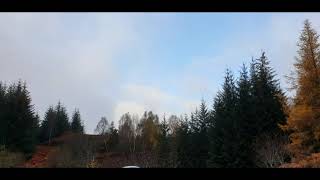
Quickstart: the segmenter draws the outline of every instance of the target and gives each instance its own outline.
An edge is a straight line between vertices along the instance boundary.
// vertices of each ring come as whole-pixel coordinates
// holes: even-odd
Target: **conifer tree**
[[[191,146],[190,139],[190,130],[187,117],[183,118],[185,119],[181,118],[180,119],[179,127],[177,129],[176,136],[176,140],[177,162],[176,167],[181,168],[189,168],[193,167],[190,157],[191,155],[190,144]]]
[[[301,33],[298,45],[298,55],[296,58],[296,63],[294,64],[295,70],[290,79],[292,83],[292,88],[296,93],[287,123],[283,128],[286,132],[291,132],[290,137],[291,143],[289,147],[296,157],[300,157],[302,155],[309,155],[312,153],[320,152],[320,122],[319,124],[320,116],[320,51],[319,36],[315,29],[312,28],[311,23],[307,20],[305,20],[303,29]]]
[[[235,128],[235,122],[236,120],[235,115],[236,93],[236,89],[233,76],[230,70],[227,70],[222,90],[218,94],[214,101],[213,119],[211,121],[211,125],[214,121],[214,126],[211,126],[209,137],[210,139],[210,147],[209,154],[208,167],[236,167],[237,163],[237,159],[238,149],[234,146],[238,143],[235,142],[235,134],[237,133]]]
[[[263,52],[260,58],[255,61],[254,64],[256,71],[254,76],[255,80],[252,84],[253,85],[252,90],[253,98],[254,102],[253,103],[255,107],[256,122],[256,126],[257,134],[261,135],[264,134],[269,134],[280,133],[281,131],[279,124],[283,124],[286,120],[286,116],[283,105],[281,100],[284,94],[280,88],[279,81],[275,78],[275,74],[273,69],[269,65],[269,61]]]
[[[26,83],[23,84],[20,80],[17,84],[13,84],[9,87],[7,96],[8,100],[7,105],[9,109],[6,117],[9,122],[8,126],[7,135],[7,143],[10,149],[14,151],[21,151],[27,153],[31,153],[34,151],[36,142],[35,135],[37,131],[36,121],[37,121],[31,102],[31,98],[28,91],[26,87]]]
[[[242,155],[248,157],[244,159],[250,158],[251,160],[247,161],[248,165],[256,166],[258,164],[257,151],[261,151],[260,149],[263,145],[263,139],[274,139],[278,138],[282,139],[285,135],[281,130],[281,126],[286,120],[287,115],[286,112],[286,99],[285,95],[281,89],[279,82],[273,69],[269,66],[269,61],[263,52],[260,58],[252,61],[250,69],[250,94],[251,98],[246,102],[250,107],[250,109],[245,111],[247,118],[246,122],[241,122],[242,129],[246,129],[248,130],[242,131],[241,135],[247,136],[247,140],[245,144],[251,144],[250,148],[251,148],[252,153],[246,154],[244,150]],[[239,99],[239,103],[245,102]],[[247,149],[247,153],[250,151]]]
[[[84,132],[84,127],[83,127],[81,119],[79,110],[75,110],[75,111],[72,117],[71,126],[71,130],[76,133],[79,133],[83,134]]]
[[[238,133],[234,138],[238,138],[238,146],[240,150],[238,156],[239,161],[238,167],[255,167],[254,158],[254,151],[252,145],[256,136],[255,131],[255,127],[254,127],[256,119],[254,118],[255,114],[254,109],[255,108],[252,104],[253,101],[251,91],[251,84],[250,79],[247,68],[244,63],[243,65],[240,74],[239,80],[237,82],[237,94],[236,113]]]
[[[40,131],[40,141],[42,142],[46,142],[51,143],[52,138],[57,137],[61,135],[65,132],[71,129],[69,122],[67,113],[65,107],[61,105],[61,102],[58,102],[57,106],[55,108],[52,106],[49,107],[45,114],[44,120],[41,122]]]
[[[192,152],[191,160],[193,167],[203,168],[206,167],[207,163],[208,155],[209,143],[208,136],[208,132],[210,113],[208,110],[206,105],[203,99],[201,101],[199,112],[197,109],[194,114],[193,112],[191,115],[191,129],[190,136],[192,144],[191,145],[191,154]]]
[[[0,83],[0,146],[3,146],[5,149],[6,144],[7,144],[8,120],[6,117],[6,113],[8,109],[7,108],[7,99],[6,101],[7,88],[5,84],[1,82]]]
[[[47,141],[50,143],[52,138],[56,136],[56,113],[53,107],[54,106],[50,106],[46,112],[45,111],[45,116],[43,121],[41,122],[40,131],[40,142],[44,142]]]
[[[164,118],[160,125],[159,141],[158,152],[158,160],[160,167],[167,167],[169,164],[169,154],[170,150],[169,141],[169,136],[168,131],[169,133],[169,127],[165,117],[164,115]]]
[[[65,132],[69,130],[70,130],[69,118],[68,117],[66,109],[61,103],[59,100],[58,104],[55,109],[56,113],[56,136],[60,136],[61,135]]]

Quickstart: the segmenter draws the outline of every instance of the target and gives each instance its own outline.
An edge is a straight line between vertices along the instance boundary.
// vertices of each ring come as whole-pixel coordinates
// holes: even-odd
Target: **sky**
[[[193,111],[199,105],[202,98],[206,101],[208,106],[212,106],[213,99],[223,82],[224,73],[227,68],[231,69],[237,78],[242,63],[248,64],[252,58],[258,58],[264,50],[271,64],[276,72],[281,86],[285,91],[288,86],[284,77],[289,74],[296,55],[298,38],[303,26],[303,22],[307,17],[312,23],[314,28],[320,32],[320,13],[315,13],[0,13],[0,81],[7,83],[15,82],[20,79],[26,82],[31,95],[35,110],[42,119],[45,112],[50,105],[56,105],[59,100],[66,107],[70,118],[75,108],[79,109],[84,122],[86,133],[93,133],[96,125],[102,116],[106,117],[117,125],[121,115],[128,112],[140,115],[145,111],[151,110],[161,116],[174,114],[179,115]]]

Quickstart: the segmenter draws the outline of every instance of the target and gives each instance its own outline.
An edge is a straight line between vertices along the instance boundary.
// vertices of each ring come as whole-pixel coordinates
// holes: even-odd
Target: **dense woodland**
[[[79,110],[75,108],[70,117],[64,104],[59,102],[54,106],[49,106],[42,120],[35,112],[26,84],[21,81],[11,84],[0,83],[0,167],[16,167],[21,161],[30,159],[36,151],[37,145],[48,145],[55,143],[55,139],[60,137],[67,133],[77,134],[77,136],[60,147],[57,156],[51,160],[51,167],[107,167],[108,160],[97,163],[97,153],[121,153],[129,160],[126,165],[137,165],[141,167],[191,168],[209,168],[276,167],[320,167],[320,112],[320,45],[318,41],[319,36],[308,20],[306,20],[298,42],[298,50],[292,73],[287,77],[290,82],[291,88],[295,95],[289,98],[280,86],[276,73],[270,65],[267,54],[263,52],[260,57],[251,60],[251,64],[243,64],[238,73],[233,73],[228,68],[225,72],[224,82],[215,97],[208,103],[202,99],[198,108],[188,114],[180,115],[158,115],[149,110],[141,115],[126,113],[119,118],[119,127],[115,127],[106,117],[102,117],[95,130],[96,136],[85,136],[83,121]]]

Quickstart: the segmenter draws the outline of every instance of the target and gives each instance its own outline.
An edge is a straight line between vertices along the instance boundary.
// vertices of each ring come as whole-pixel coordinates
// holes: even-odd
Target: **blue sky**
[[[241,64],[250,62],[252,57],[258,57],[264,49],[278,75],[281,85],[285,89],[287,85],[283,76],[289,73],[297,50],[296,44],[305,18],[309,18],[316,29],[320,31],[320,18],[319,13],[0,13],[0,20],[1,25],[0,34],[0,76],[2,81],[11,82],[21,79],[26,81],[29,87],[36,110],[42,117],[49,105],[55,105],[60,99],[67,108],[70,115],[75,108],[79,108],[88,133],[92,133],[101,116],[105,116],[110,120],[117,122],[121,114],[127,112],[141,114],[145,110],[151,110],[161,115],[190,113],[200,102],[201,98],[205,99],[208,105],[212,106],[212,99],[221,86],[226,68],[232,69],[237,77]]]

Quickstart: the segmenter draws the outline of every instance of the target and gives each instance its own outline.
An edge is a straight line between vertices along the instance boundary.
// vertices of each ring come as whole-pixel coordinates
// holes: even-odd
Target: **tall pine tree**
[[[254,141],[256,135],[254,126],[256,123],[254,108],[253,104],[253,100],[251,92],[251,83],[247,67],[243,64],[240,74],[239,80],[237,82],[237,96],[236,111],[237,127],[238,131],[237,136],[234,137],[238,139],[238,146],[241,151],[239,151],[238,156],[239,161],[238,167],[255,167],[254,158],[254,153],[252,145]]]
[[[70,130],[69,118],[68,117],[66,109],[61,103],[60,100],[57,105],[55,110],[56,112],[56,136],[60,136],[61,135],[65,132],[69,130]]]
[[[66,131],[70,130],[70,125],[68,120],[68,116],[65,107],[62,106],[60,102],[58,102],[58,104],[55,108],[52,106],[49,107],[45,114],[44,120],[41,122],[40,133],[40,141],[43,142],[48,142],[50,145],[52,138],[62,135]]]
[[[236,119],[235,115],[236,93],[236,89],[233,76],[230,70],[227,70],[222,90],[218,94],[214,101],[213,117],[210,124],[214,124],[210,129],[210,135],[209,133],[210,142],[210,146],[208,163],[208,167],[237,167],[237,159],[238,149],[234,146],[238,143],[235,140],[235,134],[237,133],[235,128]]]
[[[207,162],[208,156],[209,146],[208,133],[210,113],[203,99],[202,98],[199,110],[200,111],[196,110],[194,114],[193,112],[191,115],[191,127],[190,136],[192,144],[191,145],[191,159],[192,165],[193,167],[204,168],[207,166]]]
[[[26,83],[23,84],[20,80],[17,84],[13,84],[9,87],[7,97],[7,103],[8,109],[6,117],[8,121],[7,138],[7,143],[9,148],[14,151],[21,151],[27,153],[31,153],[34,151],[36,143],[37,143],[36,138],[37,128],[37,119],[34,112],[33,107],[31,103],[31,98],[29,93],[26,87]]]
[[[158,160],[160,167],[168,167],[169,165],[169,155],[170,151],[169,140],[169,136],[168,131],[169,133],[169,127],[165,117],[164,115],[164,118],[160,125],[159,141],[158,152]]]
[[[84,127],[83,127],[81,119],[79,110],[76,109],[72,117],[71,126],[71,130],[76,133],[80,133],[83,134],[84,132]]]
[[[275,78],[275,74],[273,69],[269,65],[269,61],[263,52],[260,58],[253,62],[254,70],[251,70],[252,74],[252,90],[254,110],[255,117],[256,119],[255,128],[257,135],[268,134],[277,134],[281,132],[280,126],[278,126],[286,121],[286,116],[283,105],[282,101],[284,94],[280,88],[279,81]]]
[[[192,162],[191,161],[191,151],[190,144],[191,146],[190,135],[190,130],[187,116],[184,118],[180,118],[179,126],[176,131],[176,148],[177,155],[176,160],[177,158],[176,167],[179,168],[192,168],[193,166]]]

